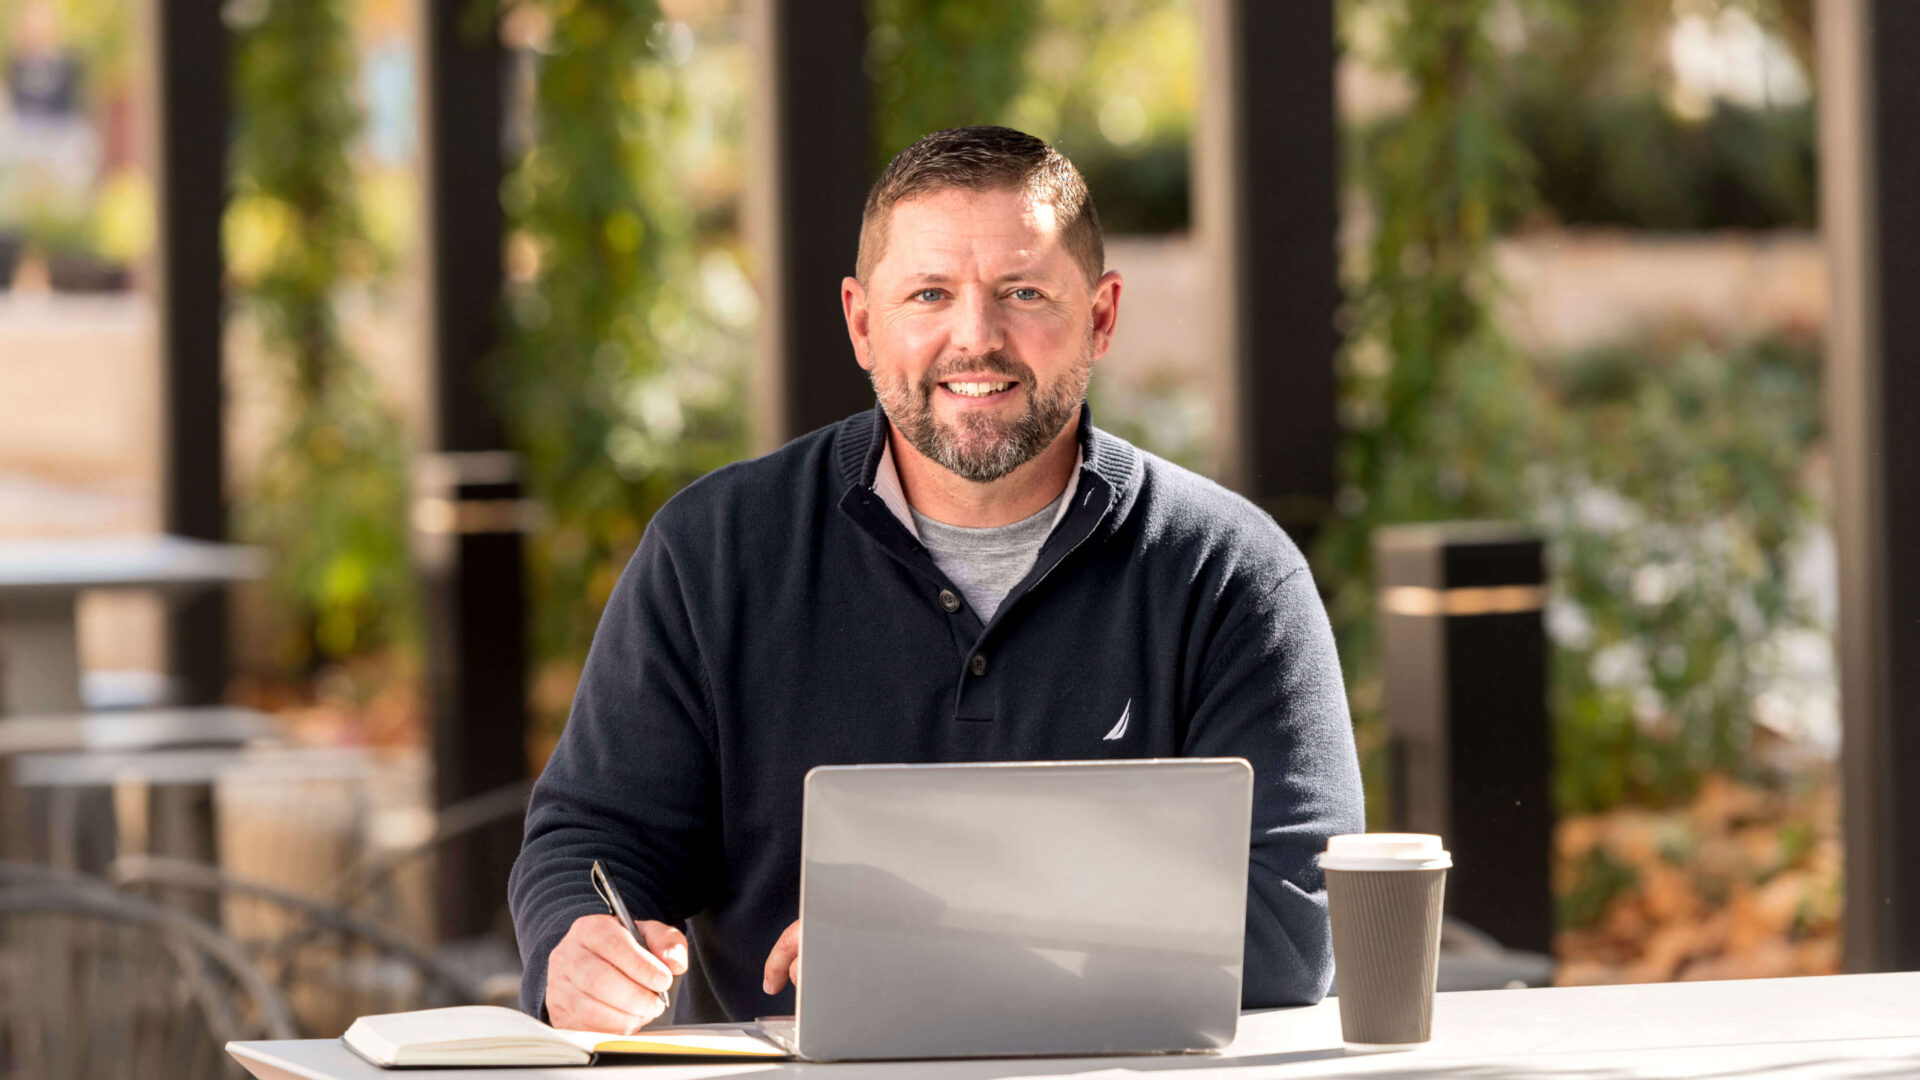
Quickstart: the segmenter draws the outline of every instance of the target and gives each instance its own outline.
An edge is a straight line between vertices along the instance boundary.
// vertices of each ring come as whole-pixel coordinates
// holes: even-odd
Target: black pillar
[[[851,353],[838,299],[841,280],[853,272],[871,155],[870,89],[864,67],[867,28],[863,0],[756,0],[750,4],[758,62],[757,141],[767,155],[756,163],[750,199],[759,258],[763,323],[754,442],[763,450],[873,405],[872,389]]]
[[[503,446],[503,425],[480,385],[481,367],[496,345],[502,274],[502,52],[492,22],[474,19],[474,0],[427,0],[422,7],[422,104],[431,356],[435,385],[436,448],[419,470],[415,521],[421,572],[425,580],[436,802],[441,808],[524,779],[528,772],[523,524],[517,463]],[[440,932],[448,938],[480,933],[500,924],[509,867],[518,850],[521,822],[507,819],[447,844],[438,864]]]
[[[1553,921],[1549,872],[1553,815],[1550,797],[1550,730],[1547,703],[1543,549],[1540,538],[1504,525],[1459,524],[1384,528],[1375,537],[1385,684],[1383,702],[1394,758],[1393,815],[1397,829],[1442,835],[1454,861],[1446,889],[1446,910],[1512,948],[1550,953]]]
[[[1197,233],[1207,251],[1216,345],[1228,365],[1222,402],[1222,480],[1270,512],[1304,547],[1330,512],[1336,477],[1335,313],[1339,300],[1336,231],[1338,148],[1334,95],[1335,43],[1333,2],[1273,3],[1266,0],[1202,0],[1202,104],[1195,146],[1195,201]]]
[[[502,425],[478,383],[480,364],[497,342],[497,308],[501,291],[503,219],[499,190],[502,177],[503,53],[492,27],[473,18],[477,0],[429,0],[424,4],[422,132],[427,192],[425,207],[429,246],[432,361],[436,382],[437,440],[446,451],[493,450],[503,445]]]
[[[226,539],[222,370],[223,271],[220,226],[227,199],[227,150],[229,135],[229,37],[221,18],[221,0],[149,0],[145,10],[152,89],[152,157],[156,196],[156,241],[151,286],[155,305],[163,414],[162,527],[168,533],[204,540]],[[187,703],[212,703],[222,697],[227,676],[227,623],[224,592],[207,590],[175,601],[170,612],[170,668],[181,679]]]
[[[1920,43],[1920,7],[1905,0],[1821,0],[1818,16],[1823,230],[1829,254],[1831,302],[1825,386],[1834,469],[1834,523],[1840,575],[1838,645],[1843,733],[1842,774],[1845,863],[1844,964],[1849,971],[1902,971],[1920,968],[1920,784],[1920,601],[1920,428],[1909,415],[1920,398],[1920,307],[1910,299],[1920,292],[1920,149],[1910,135],[1914,116],[1920,115],[1920,71],[1911,60]]]

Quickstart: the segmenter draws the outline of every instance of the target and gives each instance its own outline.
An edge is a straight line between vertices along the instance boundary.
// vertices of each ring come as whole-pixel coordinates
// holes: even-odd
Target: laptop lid
[[[1163,1052],[1220,1048],[1233,1040],[1240,1004],[1252,783],[1252,768],[1241,759],[1158,759],[1102,762],[819,767],[806,776],[803,826],[798,1053],[816,1059]]]

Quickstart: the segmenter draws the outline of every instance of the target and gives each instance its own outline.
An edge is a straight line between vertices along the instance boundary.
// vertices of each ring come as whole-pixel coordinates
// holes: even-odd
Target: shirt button
[[[986,656],[982,653],[975,653],[969,662],[969,669],[974,676],[984,676],[987,670],[988,664]]]
[[[944,610],[950,613],[957,612],[961,606],[961,601],[952,590],[942,589],[939,594],[939,601]]]

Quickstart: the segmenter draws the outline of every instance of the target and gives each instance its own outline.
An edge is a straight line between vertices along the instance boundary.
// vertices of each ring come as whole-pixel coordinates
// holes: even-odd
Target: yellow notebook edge
[[[790,1058],[791,1054],[771,1041],[744,1032],[729,1040],[754,1044],[737,1048],[719,1047],[692,1042],[649,1040],[642,1035],[599,1041],[590,1050],[596,1056],[609,1054],[686,1057],[765,1059]]]

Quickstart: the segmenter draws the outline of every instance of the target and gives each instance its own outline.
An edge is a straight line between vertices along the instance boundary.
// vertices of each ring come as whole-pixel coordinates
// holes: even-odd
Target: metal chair
[[[447,843],[524,815],[531,782],[511,784],[441,809],[416,843],[353,860],[326,887],[301,889],[239,875],[198,862],[148,855],[126,855],[112,862],[108,872],[115,885],[188,910],[216,910],[221,923],[292,1002],[302,1032],[311,1036],[334,1036],[359,1015],[471,1003],[514,1004],[518,995],[520,968],[502,895],[499,930],[479,937],[430,945],[402,928],[406,880]]]
[[[1445,916],[1442,923],[1437,987],[1442,991],[1500,989],[1528,986],[1537,987],[1551,985],[1555,965],[1552,957],[1531,951],[1508,949],[1485,932],[1453,916]]]
[[[337,897],[344,904],[359,910],[385,901],[396,874],[411,864],[437,853],[443,845],[508,821],[523,821],[534,782],[527,780],[504,785],[442,808],[435,813],[430,831],[416,844],[370,856],[351,867],[343,876]],[[499,901],[504,912],[506,898],[502,896]]]
[[[45,868],[0,864],[0,1076],[8,1080],[110,1080],[140,1078],[196,1080],[214,1076],[245,1076],[222,1050],[229,1040],[295,1037],[296,1027],[287,1001],[239,946],[202,921],[162,905],[115,891],[100,882]]]
[[[399,918],[405,887],[401,880],[438,858],[449,843],[511,824],[516,832],[523,821],[534,782],[527,780],[504,785],[442,808],[433,815],[431,827],[415,844],[376,853],[347,867],[336,895],[341,903],[356,914],[391,922]],[[517,1002],[522,970],[504,890],[489,921],[490,929],[474,936],[439,942],[435,956],[480,984],[486,1002],[512,1005]]]
[[[295,894],[273,886],[234,877],[202,864],[156,856],[130,856],[115,860],[108,872],[119,888],[159,894],[197,891],[217,898],[225,924],[256,965],[289,1000],[300,1031],[307,1037],[336,1037],[359,1015],[498,1001],[483,984],[398,930],[346,910],[336,903]]]

